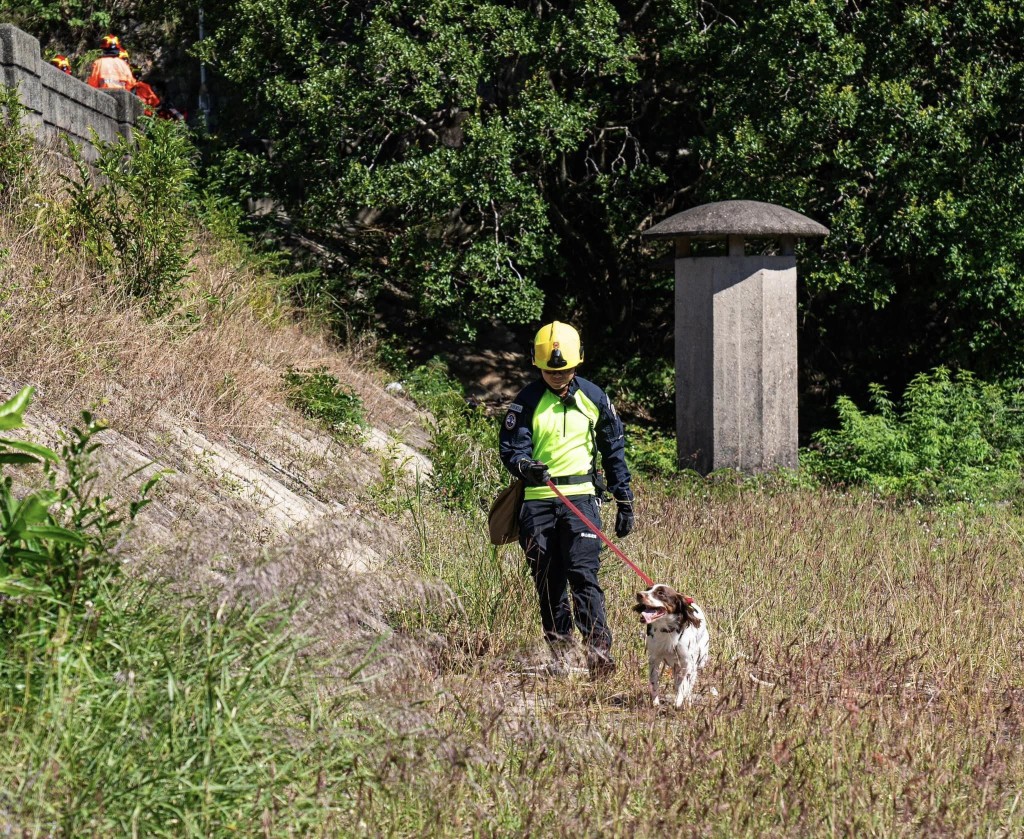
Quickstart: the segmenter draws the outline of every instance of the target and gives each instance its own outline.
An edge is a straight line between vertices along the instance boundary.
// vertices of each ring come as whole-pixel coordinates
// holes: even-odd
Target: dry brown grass
[[[38,199],[0,213],[0,236],[8,249],[0,277],[0,336],[0,373],[14,384],[35,384],[42,404],[56,416],[73,420],[81,406],[98,405],[115,427],[134,433],[152,425],[157,414],[183,419],[213,433],[229,432],[248,440],[260,440],[280,418],[283,390],[281,374],[290,367],[305,369],[322,366],[343,378],[363,397],[371,419],[394,420],[395,428],[410,421],[380,389],[381,378],[369,362],[369,347],[339,344],[328,329],[297,316],[280,278],[250,266],[242,254],[196,230],[197,253],[192,262],[193,273],[172,310],[159,318],[148,318],[141,301],[124,298],[77,246],[61,240],[58,232],[67,226],[62,184],[48,158],[37,161],[42,168]]]
[[[341,443],[285,405],[283,374],[289,369],[326,368],[359,394],[369,421],[417,443],[423,440],[423,425],[414,407],[385,393],[368,344],[341,344],[324,324],[303,317],[289,301],[285,282],[229,243],[214,238],[197,225],[192,272],[172,310],[154,318],[140,301],[120,295],[115,283],[101,275],[69,230],[57,157],[40,151],[34,164],[37,178],[31,200],[0,206],[0,239],[8,248],[0,272],[0,397],[5,398],[27,384],[38,389],[28,416],[32,434],[53,446],[60,430],[80,421],[79,412],[88,407],[112,427],[102,436],[103,490],[124,501],[154,469],[169,470],[135,532],[121,549],[125,563],[173,578],[181,590],[212,588],[262,604],[280,597],[307,598],[299,626],[320,622],[325,645],[360,640],[330,616],[334,600],[359,602],[344,581],[367,562],[380,562],[398,538],[394,522],[377,512],[367,490],[380,480],[381,455]],[[120,477],[149,462],[153,465],[123,484]],[[260,495],[247,476],[278,495]],[[292,502],[296,507],[286,515],[271,514]],[[226,468],[224,457],[237,458],[237,469]]]
[[[640,529],[622,545],[645,571],[698,597],[712,628],[713,661],[698,683],[699,703],[689,709],[651,708],[646,693],[642,632],[629,608],[641,583],[611,555],[606,558],[603,575],[620,669],[610,682],[540,680],[520,674],[522,660],[539,656],[534,598],[516,549],[489,560],[482,536],[427,527],[431,538],[419,561],[454,587],[457,606],[433,611],[429,620],[449,638],[449,656],[437,659],[438,679],[407,700],[430,703],[442,720],[435,730],[409,739],[404,759],[392,753],[378,771],[398,783],[384,800],[364,800],[370,811],[401,826],[395,834],[479,835],[748,836],[911,836],[1018,835],[1024,825],[1019,792],[1024,784],[1024,755],[1018,742],[1024,713],[1020,658],[1024,648],[1024,623],[1016,606],[1024,592],[1020,563],[1024,525],[1009,509],[944,513],[886,507],[867,498],[812,492],[736,491],[732,497],[640,489]],[[430,770],[411,771],[415,749],[428,751]]]
[[[47,407],[101,405],[116,426],[135,431],[151,424],[157,412],[188,419],[206,428],[253,436],[266,431],[274,422],[267,406],[280,403],[282,370],[336,361],[338,350],[324,334],[313,333],[291,319],[286,301],[262,300],[269,280],[200,252],[179,306],[161,318],[149,319],[138,301],[121,299],[79,254],[36,236],[21,239],[3,274],[6,328],[0,354],[0,370],[15,372],[21,382],[35,384]]]

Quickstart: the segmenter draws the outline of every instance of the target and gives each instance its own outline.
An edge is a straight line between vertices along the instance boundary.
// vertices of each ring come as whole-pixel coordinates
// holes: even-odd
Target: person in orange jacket
[[[57,68],[66,74],[71,75],[72,71],[70,62],[67,57],[59,53],[49,60],[49,63]]]
[[[150,85],[145,82],[137,81],[133,90],[136,95],[142,100],[145,105],[144,114],[152,117],[161,103],[161,99],[155,92]]]
[[[161,105],[161,99],[149,84],[140,79],[136,78],[134,86],[132,90],[143,102],[146,106],[143,113],[147,116],[153,116],[157,113],[156,109]],[[133,75],[137,72],[137,68],[132,68],[130,61],[130,53],[121,45],[118,57],[128,65]]]
[[[108,34],[104,36],[101,42],[102,55],[93,64],[87,83],[95,88],[109,90],[123,90],[132,91],[137,84],[128,62],[119,57],[122,49],[117,35]]]

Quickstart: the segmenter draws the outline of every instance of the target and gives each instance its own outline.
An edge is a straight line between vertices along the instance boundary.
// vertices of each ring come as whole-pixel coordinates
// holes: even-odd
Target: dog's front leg
[[[679,708],[685,703],[690,701],[696,677],[696,668],[681,656],[673,666],[673,673],[675,693],[675,707]]]
[[[649,664],[649,680],[652,704],[656,706],[660,705],[660,699],[658,691],[658,683],[662,668],[662,663],[653,661]]]

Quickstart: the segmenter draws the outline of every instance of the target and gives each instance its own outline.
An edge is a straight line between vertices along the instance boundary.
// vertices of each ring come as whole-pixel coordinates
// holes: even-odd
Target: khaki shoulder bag
[[[519,532],[519,514],[524,499],[525,481],[519,477],[512,480],[509,486],[498,494],[490,508],[488,519],[488,527],[491,544],[496,545],[508,544],[518,540]]]

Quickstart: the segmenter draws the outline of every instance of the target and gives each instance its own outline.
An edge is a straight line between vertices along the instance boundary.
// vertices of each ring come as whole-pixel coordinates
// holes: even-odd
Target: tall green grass
[[[130,583],[119,588],[107,603],[114,614],[102,636],[54,641],[32,668],[33,685],[29,699],[22,678],[28,672],[9,642],[4,648],[0,701],[4,723],[0,737],[0,784],[9,820],[32,831],[62,835],[209,836],[230,835],[302,835],[328,828],[347,807],[345,789],[357,772],[358,753],[368,740],[355,730],[354,709],[344,690],[319,691],[296,661],[303,646],[287,634],[286,614],[198,601],[186,606],[159,588]]]
[[[85,412],[83,427],[70,430],[59,453],[24,439],[0,437],[0,748],[0,801],[7,824],[29,835],[211,836],[232,834],[301,835],[328,828],[346,802],[346,787],[356,773],[358,735],[350,715],[351,680],[324,690],[305,681],[316,674],[313,660],[298,661],[305,644],[292,633],[286,611],[263,612],[197,595],[188,599],[157,584],[123,580],[114,550],[124,529],[144,506],[155,479],[147,481],[140,497],[123,508],[95,490],[98,471],[92,463],[104,425]],[[0,432],[20,429],[33,392],[29,387],[0,406]],[[42,488],[20,489],[10,471],[42,463]]]

